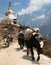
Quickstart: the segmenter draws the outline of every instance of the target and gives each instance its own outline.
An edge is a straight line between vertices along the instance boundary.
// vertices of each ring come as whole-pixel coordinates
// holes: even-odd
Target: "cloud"
[[[34,17],[33,19],[32,17],[32,21],[35,21]]]
[[[46,18],[47,17],[43,14],[37,17],[33,18],[32,17],[32,21],[34,21],[40,19],[41,20]]]
[[[45,19],[45,15],[43,15],[45,14],[41,15],[38,17],[36,18],[39,19]]]
[[[16,6],[22,4],[19,2],[15,2],[14,5]]]
[[[23,9],[17,13],[20,15],[29,14],[30,14],[35,11],[36,11],[41,8],[44,4],[51,3],[51,0],[29,0],[31,1],[27,4],[29,5],[27,8]]]

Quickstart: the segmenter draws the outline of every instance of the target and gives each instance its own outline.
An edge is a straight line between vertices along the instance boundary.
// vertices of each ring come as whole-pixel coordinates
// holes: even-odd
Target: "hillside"
[[[51,41],[47,40],[48,41],[44,42],[44,46],[43,50],[45,55],[51,58]]]

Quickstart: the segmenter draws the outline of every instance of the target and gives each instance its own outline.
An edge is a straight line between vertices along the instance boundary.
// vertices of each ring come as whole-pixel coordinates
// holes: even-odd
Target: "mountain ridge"
[[[51,31],[50,26],[51,28],[51,3],[47,4],[45,4],[41,9],[37,11],[32,13],[33,14],[26,14],[18,17],[19,20],[21,24],[24,24],[33,28],[35,27],[39,27],[41,29],[42,33],[43,36],[49,39],[51,39],[50,33]],[[48,37],[47,35],[48,33]],[[44,29],[45,29],[45,30],[44,31]],[[48,31],[45,31],[46,30]],[[49,38],[49,36],[50,36],[50,37]]]

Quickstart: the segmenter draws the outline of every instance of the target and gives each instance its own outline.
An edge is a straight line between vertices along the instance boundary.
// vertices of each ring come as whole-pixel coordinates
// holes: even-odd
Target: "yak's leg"
[[[23,49],[22,41],[19,40],[18,43],[20,45],[20,49]]]
[[[27,55],[29,55],[29,48],[27,48]]]
[[[7,46],[8,48],[10,43],[8,41]]]
[[[35,60],[34,55],[33,48],[30,48],[32,59],[33,62]]]
[[[39,50],[37,50],[38,58],[37,59],[37,63],[40,59],[40,55]]]
[[[4,38],[4,45],[8,45],[6,44],[7,38]]]
[[[20,48],[23,49],[23,45],[20,45]]]
[[[19,44],[20,44],[20,48],[23,49],[24,45],[24,40],[21,40]]]

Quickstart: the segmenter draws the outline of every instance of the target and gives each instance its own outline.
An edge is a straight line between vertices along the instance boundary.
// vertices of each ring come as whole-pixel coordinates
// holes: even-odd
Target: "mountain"
[[[22,15],[18,17],[20,23],[23,24],[30,26],[31,28],[38,27],[40,28],[42,35],[46,38],[51,39],[51,33],[50,35],[51,31],[51,3],[47,4],[46,3],[43,7],[42,6],[40,10],[39,8],[39,10],[32,13],[33,14],[28,14]]]
[[[45,23],[41,26],[40,27],[42,35],[47,38],[51,40],[51,7],[50,9],[51,5],[51,4],[47,4],[49,5],[46,5],[42,8],[45,9],[44,13],[46,16],[45,21],[47,22],[43,22]],[[44,21],[44,20],[43,19],[43,21]]]

